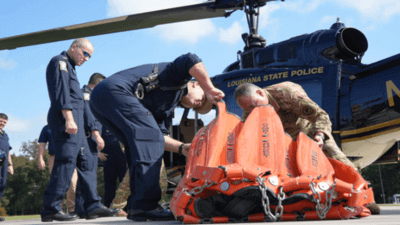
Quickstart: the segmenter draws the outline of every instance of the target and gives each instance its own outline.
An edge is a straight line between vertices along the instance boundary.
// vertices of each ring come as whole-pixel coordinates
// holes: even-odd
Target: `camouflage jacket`
[[[276,84],[264,88],[268,93],[269,103],[274,107],[282,122],[285,132],[292,136],[292,138],[296,139],[300,131],[301,131],[313,138],[317,131],[321,131],[326,134],[330,134],[332,125],[329,118],[329,115],[307,96],[306,92],[300,85],[290,82],[284,82]],[[250,113],[244,110],[242,118],[246,119]],[[326,139],[330,137],[325,134]]]

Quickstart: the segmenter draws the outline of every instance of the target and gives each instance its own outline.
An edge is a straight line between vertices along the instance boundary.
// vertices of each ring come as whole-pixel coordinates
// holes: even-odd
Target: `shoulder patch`
[[[64,71],[68,72],[67,67],[67,63],[64,61],[59,61],[60,70],[64,70]]]
[[[302,110],[304,114],[308,116],[314,114],[314,110],[309,106],[307,106],[303,107],[303,110]]]
[[[89,101],[90,99],[90,94],[88,93],[83,93],[84,99],[84,100]]]

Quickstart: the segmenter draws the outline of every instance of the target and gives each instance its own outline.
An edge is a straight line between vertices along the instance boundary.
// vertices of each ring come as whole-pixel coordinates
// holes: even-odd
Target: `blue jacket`
[[[90,133],[94,130],[98,130],[100,133],[101,135],[102,128],[101,130],[102,126],[101,123],[95,118],[91,111],[90,106],[90,96],[92,92],[92,90],[89,86],[85,85],[84,85],[81,90],[83,95],[84,103],[84,122],[86,135],[88,133],[92,134]],[[95,140],[92,137],[93,141]]]
[[[9,152],[12,148],[9,143],[9,138],[7,134],[3,129],[1,134],[0,132],[0,148],[4,153],[6,156],[6,158],[8,158]],[[8,166],[8,159],[6,162]]]
[[[105,150],[109,148],[107,147],[114,146],[120,146],[118,139],[106,128],[108,127],[102,126],[102,137],[105,143],[105,147],[104,149],[103,152],[106,153],[108,153],[104,151]]]
[[[38,143],[48,143],[48,148],[50,156],[51,155],[55,155],[55,150],[53,142],[51,136],[51,132],[48,125],[45,125],[42,130],[38,140]]]
[[[125,90],[127,92],[133,93],[135,85],[136,85],[140,78],[151,74],[156,65],[158,65],[158,74],[159,84],[163,87],[174,87],[188,83],[192,77],[189,73],[189,70],[196,64],[203,61],[196,55],[189,53],[180,56],[173,61],[169,63],[149,64],[136,67],[121,71],[109,77],[104,81],[114,88]],[[187,94],[187,88],[180,90],[165,91],[158,89],[146,94],[143,100],[141,100],[143,106],[151,112],[156,120],[161,131],[165,134],[169,134],[168,129],[172,123],[172,113],[178,104],[180,103],[181,97]]]
[[[52,58],[48,65],[46,72],[46,78],[49,96],[51,103],[48,115],[48,124],[50,128],[53,142],[76,142],[84,137],[83,120],[83,115],[84,105],[82,92],[80,86],[75,70],[75,64],[65,51],[58,55]],[[78,134],[74,135],[70,135],[65,132],[65,119],[62,113],[62,109],[71,109],[75,122],[78,127]]]

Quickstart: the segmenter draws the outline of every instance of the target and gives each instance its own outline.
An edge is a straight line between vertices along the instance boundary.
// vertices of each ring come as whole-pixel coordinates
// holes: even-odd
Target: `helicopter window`
[[[235,62],[228,66],[223,72],[224,73],[239,69],[240,69],[240,61],[236,61],[238,62]]]
[[[253,68],[254,66],[254,58],[253,51],[249,51],[249,52],[242,53],[241,56],[242,67],[243,69],[248,68]]]
[[[275,62],[274,55],[274,49],[272,48],[268,48],[270,49],[264,49],[259,52],[258,56],[259,58],[258,63],[260,66]]]
[[[278,52],[278,61],[286,61],[289,59],[295,59],[297,56],[297,45],[294,43],[287,43],[289,44],[284,44],[280,46],[279,45]]]

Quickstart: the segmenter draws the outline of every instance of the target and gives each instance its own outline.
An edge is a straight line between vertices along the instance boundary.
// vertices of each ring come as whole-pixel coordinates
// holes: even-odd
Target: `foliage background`
[[[50,178],[50,174],[47,162],[49,156],[47,148],[44,155],[44,159],[46,163],[46,167],[45,170],[40,170],[38,166],[38,153],[39,145],[37,139],[33,141],[23,142],[21,149],[22,154],[18,156],[12,155],[12,159],[14,167],[14,175],[8,174],[5,192],[0,202],[1,205],[0,212],[3,216],[3,206],[8,216],[9,215],[26,215],[39,214],[42,209],[42,196],[47,186],[47,184]],[[103,167],[98,167],[98,185],[97,189],[98,193],[101,197],[104,196],[104,186]]]

